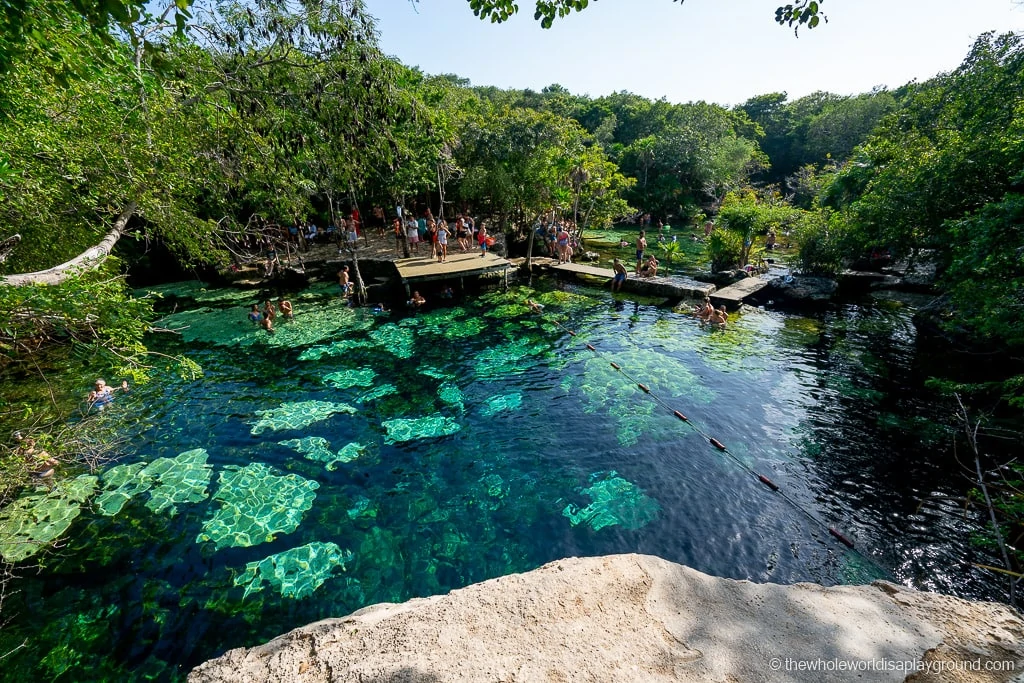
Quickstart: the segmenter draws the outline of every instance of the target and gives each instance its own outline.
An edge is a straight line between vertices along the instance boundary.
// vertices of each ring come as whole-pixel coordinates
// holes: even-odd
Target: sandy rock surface
[[[194,669],[189,683],[275,681],[544,681],[658,681],[754,683],[761,681],[911,681],[915,682],[1024,681],[1024,622],[1010,607],[914,591],[884,582],[863,586],[776,585],[717,578],[655,557],[635,554],[559,560],[527,573],[503,577],[430,598],[370,606],[343,618],[326,620],[297,629],[258,647],[235,649]]]

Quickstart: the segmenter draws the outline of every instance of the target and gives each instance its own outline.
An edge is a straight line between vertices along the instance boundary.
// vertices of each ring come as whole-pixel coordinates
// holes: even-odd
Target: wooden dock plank
[[[729,286],[711,293],[710,296],[712,302],[726,305],[728,307],[734,307],[739,305],[748,296],[755,293],[768,285],[768,281],[757,277],[750,277],[739,281]]]
[[[396,260],[395,264],[403,282],[440,280],[477,275],[494,272],[501,272],[510,267],[510,262],[488,251],[482,259],[479,251],[449,253],[445,263],[432,259],[428,255]]]
[[[622,286],[622,290],[636,293],[674,298],[702,298],[716,290],[715,285],[701,282],[683,276],[661,276],[650,278],[641,278],[630,272]],[[600,278],[610,281],[615,273],[612,269],[577,263],[559,264],[551,259],[542,259],[534,258],[534,264],[558,273],[586,276]]]

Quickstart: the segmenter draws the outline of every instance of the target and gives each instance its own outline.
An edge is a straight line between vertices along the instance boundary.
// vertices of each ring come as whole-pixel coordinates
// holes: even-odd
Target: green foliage
[[[1024,46],[1021,35],[984,35],[978,39],[962,65],[953,72],[919,85],[908,86],[900,109],[884,119],[882,125],[839,171],[823,196],[824,203],[842,209],[851,224],[850,237],[859,252],[875,246],[888,246],[897,257],[916,254],[921,249],[934,249],[940,267],[950,264],[955,238],[948,231],[953,222],[987,204],[997,201],[1016,184],[1024,159],[1024,119],[1018,114],[1024,85]]]
[[[848,225],[841,216],[826,208],[816,208],[815,210],[802,212],[793,229],[792,238],[799,247],[799,262],[801,272],[805,274],[822,275],[835,275],[843,269],[848,259],[849,249],[847,235]]]
[[[756,236],[764,234],[771,230],[780,233],[801,220],[801,212],[786,204],[777,193],[769,191],[760,195],[752,190],[730,192],[723,200],[718,216],[718,225],[709,237],[706,246],[707,254],[712,263],[713,271],[744,266],[748,261]]]
[[[959,323],[967,326],[988,339],[1018,349],[1024,347],[1024,318],[1019,314],[1024,305],[1024,194],[1008,194],[1000,201],[989,204],[973,214],[949,224],[952,246],[951,264],[945,275],[952,301],[958,312]]]
[[[812,30],[823,20],[828,20],[820,10],[820,3],[825,0],[798,0],[795,4],[780,6],[775,13],[775,19],[777,23],[791,27],[796,31],[803,25]],[[551,28],[555,19],[567,16],[574,11],[578,12],[587,8],[591,0],[536,0],[534,18],[545,29]],[[513,0],[467,0],[474,14],[481,19],[487,19],[494,23],[503,23],[519,11],[519,5]],[[681,4],[684,0],[672,0]]]

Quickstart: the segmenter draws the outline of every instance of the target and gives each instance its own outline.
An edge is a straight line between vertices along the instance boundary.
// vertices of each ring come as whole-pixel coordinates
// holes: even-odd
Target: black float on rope
[[[833,528],[829,526],[828,530],[831,535],[836,538],[842,543],[851,549],[855,549],[854,543],[842,534]]]
[[[674,416],[690,425],[692,429],[705,438],[717,449],[733,460],[738,466],[757,477],[759,481],[781,497],[795,509],[803,514],[813,523],[827,530],[831,536],[883,571],[887,572],[869,557],[857,549],[852,541],[834,528],[826,525],[783,491],[769,478],[756,472],[748,465],[731,453],[723,443],[707,434],[691,422],[680,410],[675,410],[663,400],[651,391],[648,386],[636,380],[626,373],[619,364],[610,361],[611,367],[620,372],[629,380],[633,382],[660,405],[672,411]],[[559,322],[553,321],[556,325],[573,337],[577,336],[575,332],[567,328]],[[597,353],[597,349],[590,343],[585,343],[585,347],[591,351]]]

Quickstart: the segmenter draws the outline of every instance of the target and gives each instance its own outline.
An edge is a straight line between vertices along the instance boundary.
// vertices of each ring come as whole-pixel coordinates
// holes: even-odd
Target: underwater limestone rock
[[[290,448],[303,455],[310,460],[321,462],[328,462],[335,457],[328,440],[322,437],[314,436],[310,436],[297,439],[279,441],[277,444]]]
[[[522,405],[523,395],[520,391],[514,393],[496,396],[487,399],[481,409],[481,413],[486,417],[491,417],[500,412],[517,410]]]
[[[376,399],[391,395],[398,394],[399,390],[395,385],[388,383],[377,386],[356,398],[356,403],[367,403]]]
[[[353,559],[352,551],[343,550],[334,543],[313,542],[308,544],[269,556],[260,561],[247,563],[245,571],[234,579],[234,586],[245,587],[243,598],[248,598],[251,593],[262,590],[265,583],[277,587],[284,598],[301,599],[313,594],[323,583],[327,581],[338,567],[345,572],[346,564]]]
[[[104,491],[94,499],[94,504],[100,514],[107,516],[113,516],[119,513],[123,508],[133,497],[150,489],[155,482],[154,478],[142,475],[142,470],[148,465],[144,462],[117,465],[101,473],[101,479],[104,485]]]
[[[373,381],[376,376],[376,372],[371,368],[360,368],[334,372],[329,374],[325,375],[323,379],[324,383],[338,389],[346,389],[357,386],[364,387],[369,387],[373,385]]]
[[[356,459],[366,450],[365,447],[358,443],[353,442],[348,444],[338,451],[335,457],[336,462],[348,463]],[[334,468],[329,464],[327,467],[328,470],[333,470]]]
[[[660,506],[657,501],[645,495],[638,486],[620,477],[613,471],[599,472],[591,476],[592,485],[580,491],[593,501],[583,509],[569,503],[563,511],[563,515],[569,519],[572,526],[585,524],[596,531],[608,526],[618,524],[629,530],[639,529],[654,519],[660,511]]]
[[[99,478],[92,475],[81,475],[73,479],[61,481],[50,492],[32,494],[21,497],[0,511],[0,554],[7,562],[17,562],[32,556],[62,535],[80,514],[82,504],[93,494]]]
[[[382,422],[387,432],[385,443],[391,444],[418,439],[439,437],[454,434],[462,428],[454,419],[438,415],[413,419],[401,418]]]
[[[357,443],[349,443],[336,453],[332,451],[329,443],[325,438],[313,436],[278,442],[279,444],[293,449],[302,454],[309,460],[324,463],[327,470],[332,471],[336,470],[335,462],[347,463],[357,459],[366,448]]]
[[[203,527],[196,539],[197,543],[213,541],[217,550],[227,547],[247,547],[274,540],[274,534],[292,532],[298,527],[303,515],[312,505],[320,483],[305,479],[295,474],[278,475],[264,463],[253,463],[244,467],[226,466],[219,476],[219,487],[213,498],[221,507],[203,523]]]
[[[401,327],[392,323],[388,323],[368,333],[369,338],[375,342],[380,347],[401,359],[411,358],[413,354],[414,334],[411,330]]]
[[[377,506],[368,498],[364,496],[359,496],[353,501],[353,506],[347,510],[347,514],[350,519],[365,518],[376,518],[378,511]]]
[[[328,402],[316,400],[284,403],[277,408],[255,412],[260,418],[252,427],[251,434],[259,435],[268,430],[276,431],[290,429],[300,429],[316,422],[324,420],[337,413],[357,413],[356,409],[346,403]]]
[[[438,390],[438,395],[442,402],[457,408],[460,411],[464,410],[464,395],[462,391],[457,385],[446,383],[441,385]]]
[[[418,368],[418,372],[423,375],[435,379],[445,381],[454,379],[454,375],[443,371],[433,366],[423,365]]]
[[[347,355],[350,350],[361,348],[371,348],[377,346],[374,342],[364,339],[343,339],[327,345],[315,346],[305,349],[297,358],[302,361],[314,361],[322,359],[324,357],[334,357]]]
[[[212,466],[207,464],[207,450],[199,448],[184,452],[173,458],[159,458],[148,465],[137,475],[142,479],[158,480],[152,488],[150,499],[146,502],[146,507],[155,513],[160,513],[169,508],[171,516],[177,514],[177,504],[200,502],[209,496],[207,489],[212,473]]]

